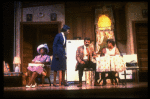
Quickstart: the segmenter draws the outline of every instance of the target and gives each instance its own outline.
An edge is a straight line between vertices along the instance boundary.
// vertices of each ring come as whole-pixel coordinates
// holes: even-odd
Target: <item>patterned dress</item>
[[[38,55],[31,61],[34,62],[47,62],[51,63],[50,56],[49,55],[45,55],[41,56],[42,55]],[[41,74],[43,71],[43,67],[41,66],[28,66],[27,69],[33,72],[35,71],[39,74]]]

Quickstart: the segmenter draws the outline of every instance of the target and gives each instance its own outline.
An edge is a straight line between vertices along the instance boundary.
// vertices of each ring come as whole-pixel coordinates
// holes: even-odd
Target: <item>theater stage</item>
[[[4,87],[3,97],[8,98],[18,97],[19,98],[29,98],[27,97],[42,98],[46,97],[49,98],[80,98],[104,98],[102,97],[111,98],[144,98],[148,97],[148,82],[142,82],[138,83],[132,82],[127,82],[127,84],[125,85],[120,84],[118,85],[114,85],[108,84],[104,86],[95,86],[85,85],[84,81],[82,87],[77,87],[77,84],[71,84],[68,86],[53,87],[53,83],[50,87],[49,84],[44,84],[44,86],[43,87],[40,83],[38,86],[39,87],[31,88],[26,88],[25,86],[21,87]]]

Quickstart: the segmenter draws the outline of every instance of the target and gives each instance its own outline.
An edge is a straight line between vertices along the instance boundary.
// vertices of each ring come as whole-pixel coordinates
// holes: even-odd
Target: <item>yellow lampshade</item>
[[[21,62],[20,57],[14,57],[13,64],[21,64]]]

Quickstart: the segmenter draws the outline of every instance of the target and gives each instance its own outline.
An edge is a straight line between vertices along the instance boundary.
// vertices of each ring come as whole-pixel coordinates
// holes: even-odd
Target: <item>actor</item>
[[[100,73],[96,72],[96,63],[94,63],[90,60],[93,58],[91,57],[96,58],[96,53],[95,53],[93,48],[89,48],[90,40],[91,39],[86,37],[84,40],[84,45],[83,46],[79,46],[77,49],[76,54],[76,58],[77,62],[76,66],[76,70],[80,70],[78,71],[79,77],[79,85],[76,87],[81,87],[82,86],[82,82],[83,70],[85,68],[93,68],[93,69],[95,72],[95,79],[94,86],[98,86],[99,84],[98,85],[97,81],[99,78],[99,74]]]
[[[58,87],[56,84],[56,79],[57,71],[61,70],[62,72],[62,81],[61,85],[63,85],[67,86],[66,81],[65,83],[65,78],[66,62],[66,53],[65,51],[67,37],[66,39],[67,34],[69,34],[69,31],[70,27],[66,25],[65,24],[61,30],[61,33],[59,33],[55,36],[53,44],[53,57],[52,61],[51,70],[54,70],[54,79],[53,86]]]
[[[107,48],[102,48],[101,55],[102,56],[106,56],[107,55],[111,56],[120,55],[120,53],[117,47],[115,47],[115,41],[112,39],[107,39],[106,43],[107,41]],[[111,83],[113,84],[113,78],[115,81],[115,83],[117,83],[115,75],[115,72],[111,71],[113,72],[109,72],[108,75],[111,79]],[[107,85],[106,84],[105,72],[103,72],[101,73],[101,77],[103,80],[103,85]]]
[[[32,61],[32,63],[40,64],[44,64],[44,66],[49,65],[50,65],[51,62],[50,57],[50,56],[46,54],[49,52],[49,48],[48,48],[47,44],[42,44],[37,47],[37,52],[41,55],[37,55]],[[35,79],[38,75],[38,74],[42,74],[43,75],[42,79],[45,75],[46,77],[46,71],[44,67],[42,66],[28,66],[27,69],[28,69],[28,73],[26,73],[30,76],[28,77],[31,78],[26,86],[27,87],[35,87],[36,86]]]

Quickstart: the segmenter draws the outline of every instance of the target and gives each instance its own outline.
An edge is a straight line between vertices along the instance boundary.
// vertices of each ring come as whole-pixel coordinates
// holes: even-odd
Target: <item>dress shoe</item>
[[[102,86],[105,86],[106,84],[107,83],[103,83]]]
[[[37,83],[35,83],[35,84],[30,87],[36,87],[37,85]]]
[[[61,82],[61,85],[68,86],[70,86],[65,82]]]
[[[31,85],[26,85],[26,88],[31,88],[32,87],[32,83]]]
[[[82,83],[80,83],[76,86],[78,87],[82,87]]]
[[[100,85],[97,81],[96,83],[95,81],[94,86],[100,86]]]
[[[54,87],[58,87],[58,85],[54,84],[53,85]]]

